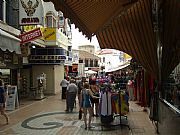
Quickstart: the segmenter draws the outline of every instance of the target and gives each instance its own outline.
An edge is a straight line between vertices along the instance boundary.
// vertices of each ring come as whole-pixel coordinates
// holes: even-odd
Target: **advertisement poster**
[[[17,86],[8,86],[7,89],[8,95],[6,107],[6,110],[13,111],[11,110],[16,110],[14,109],[19,107],[18,95],[17,90]]]

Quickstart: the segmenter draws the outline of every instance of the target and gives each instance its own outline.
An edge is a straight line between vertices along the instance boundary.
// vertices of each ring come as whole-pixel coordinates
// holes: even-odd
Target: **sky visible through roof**
[[[83,45],[94,45],[95,46],[95,50],[99,50],[100,49],[98,41],[96,37],[97,36],[93,36],[91,41],[90,43],[90,39],[89,41],[85,36],[84,34],[83,36],[81,31],[80,33],[78,28],[75,29],[75,25],[73,24],[71,25],[72,33],[72,48],[74,49],[78,49],[78,46]]]

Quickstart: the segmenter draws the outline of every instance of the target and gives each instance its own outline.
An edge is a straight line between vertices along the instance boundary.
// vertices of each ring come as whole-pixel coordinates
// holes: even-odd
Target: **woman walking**
[[[0,109],[1,115],[3,115],[6,119],[6,124],[10,123],[9,122],[9,119],[5,111],[5,105],[7,97],[7,93],[4,88],[3,85],[3,83],[1,79],[0,82]]]
[[[84,116],[85,129],[87,129],[87,127],[90,128],[92,128],[91,124],[91,120],[93,115],[93,111],[92,104],[90,98],[90,97],[98,99],[100,97],[93,96],[93,94],[90,89],[90,85],[87,83],[85,83],[84,86],[84,88],[81,93],[81,107],[83,108]],[[87,110],[89,113],[89,120],[87,123]],[[87,124],[88,122],[88,126]]]

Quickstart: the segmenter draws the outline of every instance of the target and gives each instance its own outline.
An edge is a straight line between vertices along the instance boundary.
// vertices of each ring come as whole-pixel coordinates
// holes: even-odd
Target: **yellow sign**
[[[37,26],[35,25],[29,25],[27,26],[22,26],[25,32],[27,32],[37,28]]]
[[[52,40],[50,41],[56,40],[56,28],[45,28],[44,32],[43,33],[44,40]]]
[[[124,59],[127,59],[125,60],[132,58],[131,56],[125,53],[124,54]]]

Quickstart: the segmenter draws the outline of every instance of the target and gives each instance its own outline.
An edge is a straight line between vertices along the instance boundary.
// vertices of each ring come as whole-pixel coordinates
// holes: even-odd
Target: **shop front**
[[[32,48],[31,50],[31,54],[29,57],[29,62],[32,66],[32,72],[31,70],[32,76],[32,87],[38,87],[38,78],[42,73],[46,74],[46,89],[42,90],[45,95],[58,94],[56,93],[60,92],[60,82],[64,77],[65,70],[64,67],[65,61],[67,56],[66,55],[66,50],[62,48],[58,47],[47,47],[45,48]]]
[[[8,94],[8,97],[6,106],[6,110],[15,110],[19,105],[18,96],[20,92],[20,68],[22,67],[22,63],[21,56],[18,54],[21,54],[20,44],[20,40],[14,36],[0,29],[0,69],[0,79],[3,80],[4,85],[7,90]]]
[[[19,85],[19,69],[21,68],[22,64],[21,59],[19,54],[21,54],[20,43],[20,39],[16,38],[16,37],[8,33],[1,29],[0,30],[0,64],[0,77],[4,82],[5,84],[12,85]]]

